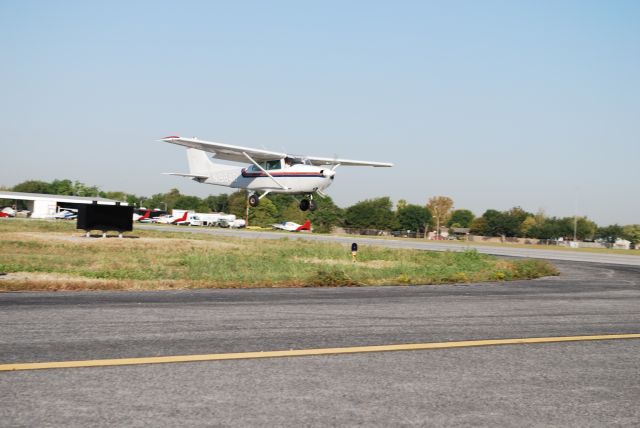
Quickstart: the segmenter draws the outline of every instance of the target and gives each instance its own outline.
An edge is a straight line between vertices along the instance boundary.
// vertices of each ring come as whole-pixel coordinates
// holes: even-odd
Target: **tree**
[[[277,208],[273,202],[266,198],[263,198],[260,203],[257,207],[253,207],[249,209],[249,225],[254,226],[268,227],[275,223],[277,214],[278,213]]]
[[[346,227],[354,228],[386,230],[393,228],[395,217],[392,208],[393,205],[389,197],[382,197],[380,198],[370,199],[356,203],[356,204],[346,209],[344,223]]]
[[[43,181],[35,180],[29,180],[18,184],[13,187],[12,191],[16,192],[33,193],[50,194],[54,194],[49,183]]]
[[[335,227],[342,223],[344,216],[344,210],[343,210],[335,204],[331,197],[328,196],[315,199],[317,206],[317,211],[309,212],[308,217],[312,224],[314,232],[323,233],[330,233],[333,229]]]
[[[519,236],[524,237],[539,237],[536,233],[543,225],[546,220],[546,216],[543,210],[539,210],[535,215],[529,216],[521,223]]]
[[[68,179],[58,180],[60,179],[55,179],[51,184],[51,189],[54,194],[63,195],[74,195],[74,185],[72,181]]]
[[[305,212],[300,210],[299,203],[295,200],[293,200],[279,213],[278,218],[279,221],[290,221],[298,223],[303,224],[309,216],[309,211]]]
[[[166,199],[165,201],[166,194],[162,193],[152,195],[150,198],[145,199],[141,199],[140,204],[144,206],[149,209],[167,209]]]
[[[628,240],[636,244],[640,243],[640,224],[633,224],[629,225],[625,225],[623,228],[623,237]]]
[[[284,211],[289,207],[293,205],[298,205],[299,203],[297,199],[294,196],[285,194],[271,193],[267,198],[276,206],[278,214],[277,216],[279,221],[294,221],[284,216]]]
[[[168,211],[170,211],[174,208],[176,203],[178,199],[182,196],[179,190],[173,187],[170,191],[165,194],[164,195],[164,202],[166,205]]]
[[[239,218],[245,218],[247,206],[247,193],[244,189],[240,191],[237,191],[229,195],[228,201],[229,213],[236,215]]]
[[[596,232],[595,237],[601,239],[605,240],[607,242],[612,243],[616,241],[616,239],[623,238],[625,235],[623,227],[617,224],[613,224],[615,225],[611,225],[604,227],[599,227]]]
[[[484,216],[476,218],[475,218],[471,224],[470,228],[470,232],[475,235],[488,236],[487,229],[487,222],[486,218]]]
[[[121,191],[111,191],[109,192],[101,192],[100,191],[99,196],[106,198],[115,200],[120,201],[127,201],[127,199],[128,195],[125,193]]]
[[[578,217],[576,223],[576,235],[577,239],[582,240],[588,239],[590,240],[594,239],[597,229],[597,224],[586,217]]]
[[[142,198],[133,194],[126,194],[125,199],[128,204],[135,207],[140,207],[141,205]]]
[[[489,209],[483,214],[484,222],[482,225],[484,235],[489,236],[505,236],[510,237],[521,236],[521,226],[528,217],[533,217],[533,215],[525,211],[519,207],[515,207],[507,211],[501,212],[493,209]]]
[[[428,202],[427,207],[432,214],[436,223],[436,232],[439,236],[440,231],[439,230],[440,226],[445,225],[449,219],[454,202],[451,198],[444,196],[436,196],[429,199]]]
[[[475,217],[473,213],[469,210],[463,209],[459,209],[452,212],[451,216],[447,224],[448,227],[452,227],[453,224],[458,224],[458,227],[469,228]]]
[[[405,199],[401,199],[397,202],[396,207],[396,209],[398,212],[404,208],[408,205],[407,201]]]
[[[187,210],[192,210],[198,212],[209,212],[209,207],[203,200],[196,196],[180,195],[174,202],[173,208]]]
[[[216,196],[211,195],[204,199],[204,202],[209,208],[212,212],[227,212],[229,208],[229,194],[221,194]]]
[[[432,219],[432,214],[426,207],[412,204],[408,204],[403,207],[398,209],[397,214],[397,219],[400,230],[409,230],[417,232],[423,232],[428,226]]]

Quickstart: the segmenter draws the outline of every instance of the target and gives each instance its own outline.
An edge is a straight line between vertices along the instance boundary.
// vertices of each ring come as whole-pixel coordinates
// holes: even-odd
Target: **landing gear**
[[[260,199],[258,195],[256,194],[252,194],[251,196],[250,194],[248,201],[250,206],[252,207],[256,207],[259,205],[260,201]]]
[[[307,210],[311,211],[315,211],[317,209],[317,205],[315,201],[312,200],[310,195],[309,199],[302,199],[299,206],[302,211],[307,211]]]

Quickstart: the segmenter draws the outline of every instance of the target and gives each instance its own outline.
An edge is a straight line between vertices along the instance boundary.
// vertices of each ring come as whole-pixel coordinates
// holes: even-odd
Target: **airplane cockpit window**
[[[266,163],[266,170],[273,170],[280,169],[281,167],[281,163],[280,159],[276,160],[268,161]]]
[[[265,170],[276,170],[281,169],[281,161],[279,160],[272,160],[274,161],[259,162],[260,168],[258,166],[254,165],[251,166],[251,171],[256,172],[260,172],[261,168]]]

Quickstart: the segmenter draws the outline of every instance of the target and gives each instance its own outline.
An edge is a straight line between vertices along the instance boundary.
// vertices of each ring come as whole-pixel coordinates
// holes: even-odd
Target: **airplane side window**
[[[280,169],[280,160],[275,160],[271,161],[267,161],[267,167],[264,169],[269,170],[273,170]]]

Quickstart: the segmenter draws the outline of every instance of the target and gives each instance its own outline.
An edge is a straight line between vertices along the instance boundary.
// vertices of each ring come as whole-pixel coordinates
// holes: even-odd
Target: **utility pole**
[[[244,227],[248,227],[249,225],[249,194],[247,191],[247,197],[245,201],[246,203],[245,222],[246,226]]]
[[[579,188],[576,188],[576,190],[574,194],[575,197],[574,202],[574,225],[573,242],[577,242],[577,214],[578,196],[578,192]],[[576,245],[578,244],[573,244]]]

